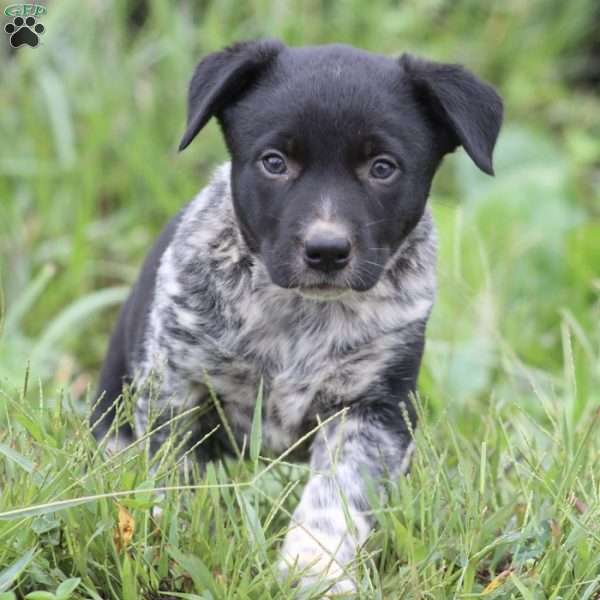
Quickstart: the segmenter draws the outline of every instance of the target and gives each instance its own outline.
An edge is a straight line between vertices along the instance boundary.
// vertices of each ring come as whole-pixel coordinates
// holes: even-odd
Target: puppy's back
[[[95,438],[99,440],[105,436],[115,418],[118,409],[119,397],[122,393],[123,385],[131,382],[133,375],[133,366],[137,358],[136,354],[143,350],[143,338],[154,293],[157,272],[162,256],[174,237],[183,209],[165,226],[145,260],[138,278],[128,298],[122,307],[116,324],[111,336],[108,349],[103,364],[90,421]],[[118,437],[125,441],[133,439],[132,429],[128,426],[123,426],[118,433]]]

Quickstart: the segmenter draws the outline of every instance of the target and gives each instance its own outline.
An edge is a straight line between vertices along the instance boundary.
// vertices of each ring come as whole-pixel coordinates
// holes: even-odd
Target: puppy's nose
[[[308,266],[314,269],[326,272],[330,272],[343,269],[350,261],[351,244],[349,239],[343,235],[320,232],[312,235],[305,241],[304,248],[304,259]]]

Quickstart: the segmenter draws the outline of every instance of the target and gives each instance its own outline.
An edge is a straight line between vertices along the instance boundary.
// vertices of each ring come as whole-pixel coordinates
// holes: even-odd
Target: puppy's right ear
[[[238,43],[219,52],[208,54],[197,66],[189,86],[187,128],[179,146],[180,151],[186,148],[211,117],[219,114],[224,107],[234,101],[240,94],[273,60],[283,48],[283,44],[275,40],[262,40]]]

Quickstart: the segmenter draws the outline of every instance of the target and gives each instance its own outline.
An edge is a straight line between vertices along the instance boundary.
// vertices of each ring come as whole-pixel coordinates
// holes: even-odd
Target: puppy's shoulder
[[[176,299],[181,304],[191,305],[200,301],[202,295],[211,298],[223,295],[243,277],[247,276],[251,261],[234,215],[230,182],[230,164],[226,163],[216,169],[209,183],[183,210],[171,242],[162,257],[158,272],[157,293],[164,302]]]

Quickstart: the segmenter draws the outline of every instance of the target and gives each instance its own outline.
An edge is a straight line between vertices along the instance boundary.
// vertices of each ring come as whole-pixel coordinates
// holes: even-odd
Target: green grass
[[[593,27],[593,0],[512,2],[432,1],[413,3],[309,0],[299,3],[264,0],[166,4],[151,0],[147,21],[138,29],[127,26],[128,2],[78,3],[68,0],[51,2],[42,47],[0,53],[0,313],[0,600],[13,597],[90,599],[227,598],[284,598],[293,595],[289,583],[277,581],[274,570],[278,547],[301,490],[307,468],[256,456],[260,437],[255,431],[252,460],[215,465],[185,488],[177,487],[172,449],[164,452],[157,472],[150,470],[143,443],[105,462],[91,439],[84,418],[112,323],[150,243],[166,220],[205,183],[212,167],[226,157],[217,127],[212,123],[182,156],[174,151],[183,130],[186,82],[200,54],[243,38],[272,34],[292,44],[342,41],[393,55],[408,50],[441,60],[462,62],[495,83],[505,97],[507,120],[496,151],[496,179],[479,174],[462,152],[448,158],[433,187],[432,202],[440,236],[439,295],[432,319],[420,385],[422,415],[413,469],[383,503],[373,500],[378,526],[359,559],[361,598],[511,598],[594,599],[600,594],[600,431],[600,100],[592,92],[574,87],[570,76],[585,59],[583,43]],[[113,540],[121,505],[136,523],[130,544],[120,550]],[[166,487],[163,516],[155,521],[150,514],[160,487]]]

